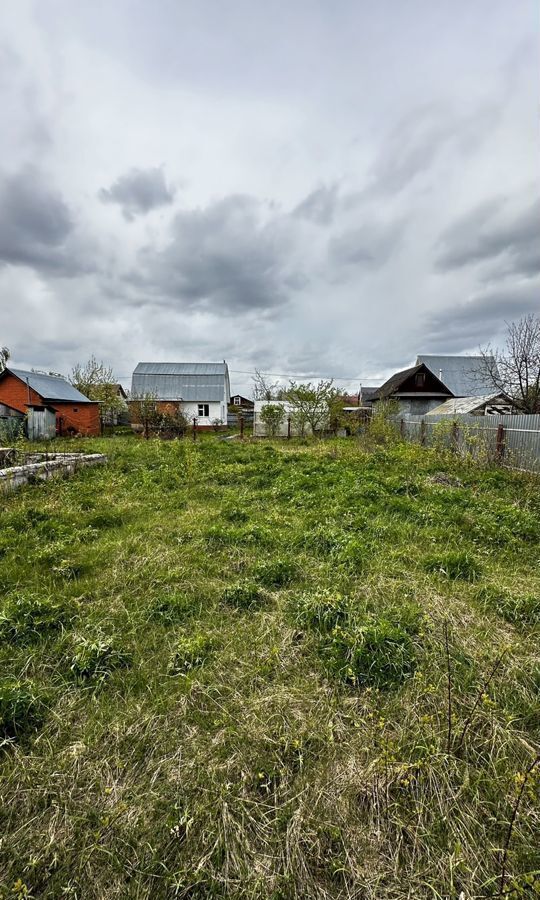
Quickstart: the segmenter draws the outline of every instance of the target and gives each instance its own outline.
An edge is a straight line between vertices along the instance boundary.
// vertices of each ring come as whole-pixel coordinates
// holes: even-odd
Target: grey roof
[[[159,375],[176,376],[195,375],[199,376],[204,375],[209,375],[214,376],[227,374],[227,365],[225,362],[215,363],[178,362],[141,362],[136,366],[133,375]]]
[[[135,397],[150,393],[160,400],[198,402],[228,401],[230,393],[227,364],[223,363],[147,363],[138,363],[132,378],[132,396]]]
[[[52,376],[10,367],[6,370],[24,382],[29,384],[30,388],[40,395],[45,400],[84,403],[88,403],[92,402],[74,387],[66,380],[60,376]]]
[[[504,401],[504,397],[499,391],[488,395],[480,396],[463,397],[450,399],[429,411],[426,415],[441,415],[468,414],[485,405],[500,399]]]
[[[417,355],[416,365],[423,363],[438,377],[442,374],[442,380],[455,396],[462,397],[485,396],[493,392],[494,388],[493,382],[486,373],[486,364],[481,356],[451,356],[427,355]],[[494,362],[490,357],[490,364],[494,366]]]

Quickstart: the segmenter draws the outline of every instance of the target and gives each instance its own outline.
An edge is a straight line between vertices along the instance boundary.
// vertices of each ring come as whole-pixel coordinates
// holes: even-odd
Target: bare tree
[[[256,369],[252,379],[253,384],[252,395],[254,400],[264,400],[268,401],[276,398],[280,391],[279,386],[279,381],[270,381],[267,375]]]
[[[501,393],[525,413],[540,413],[540,317],[530,314],[515,322],[507,323],[506,339],[504,349],[494,351],[490,346],[481,350],[484,373],[497,391]]]
[[[8,348],[0,346],[0,372],[4,370],[10,357],[10,352]]]

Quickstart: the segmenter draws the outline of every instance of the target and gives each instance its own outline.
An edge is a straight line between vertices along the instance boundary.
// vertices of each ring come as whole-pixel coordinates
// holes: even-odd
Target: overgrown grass
[[[73,479],[29,487],[3,501],[0,545],[0,897],[147,898],[248,898],[254,900],[305,898],[387,900],[538,896],[540,766],[529,770],[540,745],[540,492],[534,476],[468,465],[447,454],[398,443],[392,430],[381,430],[364,447],[353,440],[225,443],[211,435],[194,442],[158,442],[122,437],[80,442],[82,448],[107,452],[108,466],[79,472]]]

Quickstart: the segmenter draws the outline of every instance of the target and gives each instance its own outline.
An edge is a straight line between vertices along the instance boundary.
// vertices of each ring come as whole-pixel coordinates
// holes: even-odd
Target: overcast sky
[[[539,15],[537,0],[333,0],[92,0],[4,0],[0,24],[0,343],[11,347],[13,364],[67,373],[92,353],[112,366],[126,385],[138,360],[228,360],[233,390],[249,391],[250,376],[236,373],[253,369],[308,377],[333,376],[370,385],[414,360],[417,353],[467,353],[501,337],[505,322],[540,309],[540,232],[538,59]]]

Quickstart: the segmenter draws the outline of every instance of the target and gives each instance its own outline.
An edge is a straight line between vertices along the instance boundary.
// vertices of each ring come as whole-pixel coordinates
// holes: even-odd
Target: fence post
[[[243,440],[244,432],[244,418],[241,414],[239,417],[240,435],[241,440]]]
[[[459,443],[459,428],[457,422],[453,422],[452,427],[452,444],[454,452],[458,453]]]
[[[291,417],[289,416],[287,420],[287,439],[289,439],[290,441],[291,435]]]
[[[400,423],[400,434],[403,439],[405,436],[405,422],[403,418],[401,418]]]
[[[193,419],[193,432],[192,430],[193,436],[193,440],[196,441],[197,435],[197,419],[195,416]]]
[[[422,419],[420,427],[420,443],[421,445],[425,445],[426,441],[426,424],[424,419]]]
[[[499,423],[497,430],[496,441],[496,456],[498,460],[502,460],[504,456],[505,446],[505,430],[503,424]]]

